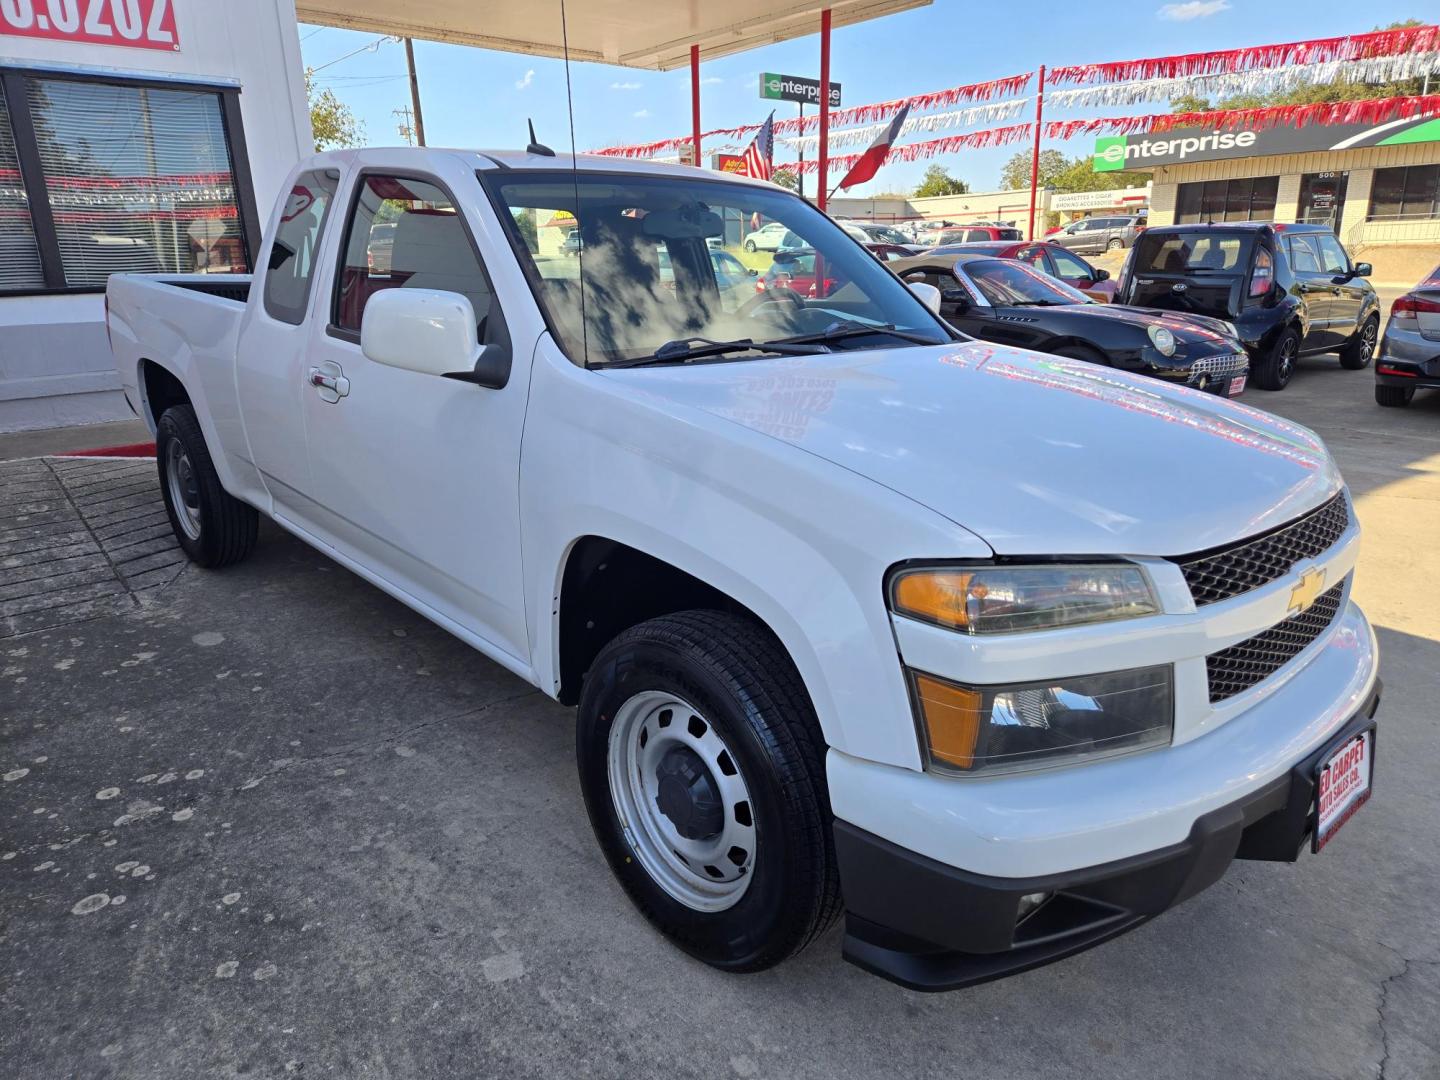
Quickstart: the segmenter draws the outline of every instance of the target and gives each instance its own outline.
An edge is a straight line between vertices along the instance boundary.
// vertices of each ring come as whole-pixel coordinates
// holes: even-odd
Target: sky
[[[841,84],[844,108],[1065,64],[1109,61],[1266,44],[1363,32],[1399,19],[1424,18],[1432,0],[1368,0],[1188,0],[1108,0],[1103,6],[1018,0],[1000,5],[938,0],[930,6],[832,32],[831,80]],[[533,118],[540,141],[567,150],[570,142],[564,63],[559,60],[420,41],[414,47],[429,145],[518,149],[527,143],[526,118]],[[577,150],[684,135],[690,128],[689,69],[661,73],[590,63],[571,64]],[[333,62],[376,41],[375,34],[301,25],[302,53],[320,85],[331,89],[362,120],[367,145],[400,144],[394,111],[410,103],[403,46],[392,41]],[[773,104],[760,101],[758,87],[761,71],[818,78],[819,38],[817,34],[702,63],[702,130],[762,122]],[[1004,164],[1020,146],[968,150],[933,160],[978,191],[995,190]],[[848,193],[853,195],[912,190],[931,161],[886,165],[873,181]],[[1164,111],[1163,102],[1132,107],[1102,106],[1062,113],[1047,111],[1046,119]],[[1078,138],[1066,143],[1045,143],[1073,157],[1090,152],[1092,140]],[[532,0],[536,18],[559,17],[559,0]],[[972,129],[955,129],[906,137],[911,142]],[[778,102],[777,119],[795,115],[796,105]],[[777,162],[791,156],[777,146]]]

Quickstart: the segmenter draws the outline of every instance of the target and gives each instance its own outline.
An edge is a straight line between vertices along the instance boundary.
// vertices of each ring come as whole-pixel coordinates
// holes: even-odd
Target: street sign
[[[760,77],[760,97],[764,99],[789,101],[819,106],[820,102],[818,80],[773,73],[762,73]],[[833,109],[841,105],[841,84],[833,82],[829,83],[829,104]]]

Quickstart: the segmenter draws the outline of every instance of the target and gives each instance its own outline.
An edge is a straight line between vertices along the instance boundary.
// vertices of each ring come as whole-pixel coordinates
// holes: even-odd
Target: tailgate
[[[1232,320],[1239,312],[1243,279],[1240,275],[1218,275],[1143,273],[1137,274],[1130,305],[1208,316],[1224,320]]]

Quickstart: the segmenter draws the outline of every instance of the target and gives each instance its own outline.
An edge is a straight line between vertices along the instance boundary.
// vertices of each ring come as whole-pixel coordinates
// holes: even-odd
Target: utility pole
[[[415,132],[411,122],[411,110],[407,106],[392,110],[392,115],[400,119],[401,123],[397,127],[398,132],[408,145],[415,146]]]
[[[414,132],[418,145],[422,147],[426,146],[426,141],[416,67],[414,55],[413,40],[407,36],[404,40],[414,116]]]
[[[803,141],[798,144],[800,166],[797,170],[798,194],[803,200],[805,194],[804,185],[804,172],[803,168],[804,158]],[[804,132],[803,125],[804,111],[804,102],[798,102],[800,125],[798,131],[799,135],[803,140]]]

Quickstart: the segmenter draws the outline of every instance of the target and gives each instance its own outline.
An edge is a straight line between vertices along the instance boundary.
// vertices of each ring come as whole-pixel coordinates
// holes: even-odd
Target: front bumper
[[[845,960],[916,991],[937,991],[960,988],[1030,969],[1088,949],[1143,923],[1218,881],[1235,858],[1293,862],[1312,833],[1316,766],[1329,751],[1373,722],[1381,690],[1376,680],[1367,699],[1341,729],[1284,773],[1243,797],[1197,817],[1183,841],[1100,865],[1023,878],[994,877],[965,871],[908,850],[837,818],[834,833],[846,906]],[[1043,893],[1054,895],[1022,920],[1018,918],[1022,896]]]

